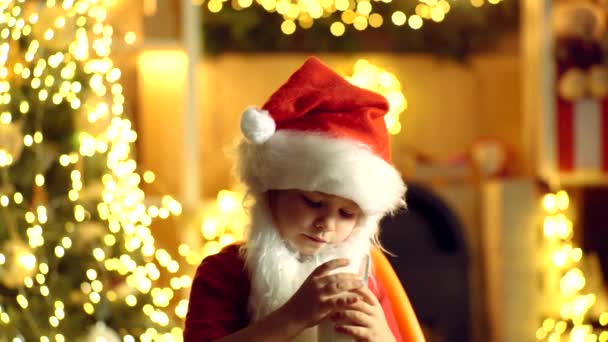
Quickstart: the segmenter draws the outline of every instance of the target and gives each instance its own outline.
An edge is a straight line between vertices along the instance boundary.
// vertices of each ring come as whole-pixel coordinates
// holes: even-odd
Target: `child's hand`
[[[357,295],[349,291],[363,287],[364,284],[358,275],[349,273],[340,273],[328,275],[329,271],[348,265],[349,259],[336,259],[327,262],[316,268],[292,297],[281,309],[294,320],[306,327],[310,327],[315,325],[329,314],[337,309],[343,308],[350,303],[357,301]]]
[[[362,342],[381,341],[396,341],[387,322],[381,305],[376,297],[366,285],[353,291],[359,294],[361,298],[354,302],[348,304],[344,310],[335,312],[330,316],[332,320],[336,322],[336,330],[340,332],[351,336]]]

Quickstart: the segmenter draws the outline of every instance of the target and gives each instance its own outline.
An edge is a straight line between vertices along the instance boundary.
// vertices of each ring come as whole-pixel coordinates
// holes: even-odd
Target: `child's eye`
[[[318,208],[322,206],[322,202],[315,201],[303,195],[301,196],[303,200],[309,207],[314,208]]]
[[[340,211],[340,215],[344,218],[349,219],[354,217],[355,215],[355,213],[342,209]]]

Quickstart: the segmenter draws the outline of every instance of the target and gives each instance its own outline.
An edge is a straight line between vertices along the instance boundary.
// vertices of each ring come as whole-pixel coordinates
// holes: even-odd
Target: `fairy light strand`
[[[255,5],[261,7],[268,12],[275,13],[282,16],[283,20],[280,28],[283,34],[288,35],[294,34],[298,26],[305,30],[313,26],[315,20],[322,18],[331,17],[336,19],[330,26],[330,33],[338,37],[344,34],[348,26],[352,26],[356,30],[360,31],[370,28],[378,28],[389,22],[396,26],[407,26],[411,29],[416,30],[421,29],[425,21],[442,22],[451,10],[451,6],[449,0],[419,0],[412,13],[407,14],[400,10],[393,11],[387,19],[379,13],[374,11],[374,4],[381,2],[388,5],[393,0],[260,0],[231,0],[228,4],[228,0],[210,0],[205,2],[208,10],[212,13],[218,13],[228,6],[236,10],[242,10]],[[505,0],[469,0],[471,6],[478,8],[483,6],[487,3],[491,5],[496,5]]]
[[[105,0],[48,0],[39,6],[39,12],[27,11],[24,1],[0,1],[0,36],[4,39],[0,46],[0,101],[7,107],[13,103],[11,82],[23,82],[33,90],[33,97],[19,100],[17,113],[0,112],[0,128],[5,130],[21,116],[36,115],[35,130],[20,136],[20,131],[11,132],[19,143],[0,150],[0,168],[4,173],[19,157],[20,149],[29,148],[40,157],[45,139],[40,126],[42,111],[32,112],[32,108],[67,103],[78,117],[78,124],[85,128],[77,136],[77,150],[59,155],[56,162],[69,171],[71,185],[66,200],[72,207],[72,222],[66,222],[64,235],[51,241],[45,237],[47,227],[52,221],[49,205],[42,201],[24,214],[27,243],[18,250],[17,260],[21,268],[32,271],[18,280],[20,290],[14,299],[21,309],[27,309],[33,295],[50,298],[48,326],[59,330],[66,315],[64,301],[53,296],[52,287],[48,282],[49,266],[44,260],[51,257],[60,260],[73,246],[73,236],[78,234],[74,227],[89,222],[97,215],[104,227],[102,245],[92,249],[91,255],[99,264],[88,269],[80,288],[85,300],[81,310],[92,316],[103,297],[113,302],[120,299],[112,288],[106,287],[100,279],[104,272],[114,272],[125,277],[126,284],[136,290],[122,298],[127,306],[137,306],[137,293],[153,295],[152,303],[144,313],[160,328],[167,327],[170,320],[165,311],[176,297],[174,292],[184,287],[183,282],[173,282],[169,288],[157,285],[161,273],[176,274],[180,265],[167,252],[157,248],[149,227],[153,219],[181,215],[181,205],[172,196],[164,196],[158,205],[147,205],[136,163],[131,157],[131,148],[138,136],[124,113],[125,98],[120,84],[121,72],[111,58],[114,29],[106,22],[108,14]],[[107,169],[96,186],[84,181],[83,159],[105,158]],[[150,327],[136,338],[143,340],[181,340],[181,328],[174,328],[166,335]],[[23,193],[0,193],[0,207],[24,205]],[[41,168],[31,183],[43,192],[48,182]],[[80,202],[84,197],[98,194],[99,200],[94,212]],[[0,325],[15,322],[5,307],[0,307]],[[125,254],[113,255],[111,247],[122,240]],[[14,54],[20,50],[12,42],[27,41],[21,57]],[[130,45],[136,41],[135,33],[129,31],[124,40]],[[6,251],[0,249],[0,267],[6,266]],[[155,180],[152,172],[146,172],[143,177],[146,182]],[[44,255],[43,250],[49,243],[53,256]],[[50,339],[62,340],[63,335],[57,334]],[[41,331],[41,340],[51,338]],[[140,253],[142,257],[132,258],[130,254]],[[86,75],[86,83],[77,75]],[[153,207],[159,211],[154,215]]]
[[[570,205],[569,195],[564,191],[546,194],[543,198],[542,205],[546,214],[543,224],[543,233],[547,247],[547,254],[551,269],[559,276],[559,289],[552,300],[559,302],[559,318],[545,318],[536,332],[536,339],[540,341],[559,342],[566,340],[574,342],[579,342],[595,341],[604,342],[608,341],[608,328],[599,329],[595,328],[588,321],[589,311],[595,304],[597,295],[585,290],[586,280],[585,276],[579,265],[583,257],[583,251],[573,243],[573,223],[567,216],[567,211]],[[602,313],[599,318],[599,324],[605,328],[608,324],[608,313]]]

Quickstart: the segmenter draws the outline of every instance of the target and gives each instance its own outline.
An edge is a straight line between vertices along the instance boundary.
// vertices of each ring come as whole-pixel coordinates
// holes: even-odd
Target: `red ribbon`
[[[556,120],[558,164],[560,171],[570,172],[575,170],[574,155],[575,139],[578,138],[574,136],[574,103],[557,97],[557,115]],[[601,108],[600,127],[597,128],[600,130],[601,162],[601,167],[603,172],[608,172],[608,98],[601,99]]]
[[[560,171],[572,171],[574,167],[574,119],[573,114],[574,106],[572,102],[563,100],[559,96],[557,99],[557,116],[556,120],[557,136],[557,142],[558,164]]]
[[[608,98],[603,98],[601,106],[601,120],[600,124],[601,132],[600,142],[602,157],[602,169],[604,172],[608,172]]]

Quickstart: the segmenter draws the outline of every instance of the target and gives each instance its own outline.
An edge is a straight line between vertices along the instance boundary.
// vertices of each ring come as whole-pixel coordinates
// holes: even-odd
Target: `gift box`
[[[568,101],[558,97],[556,112],[556,130],[557,164],[560,174],[592,173],[608,175],[608,99],[584,98],[573,101]]]

